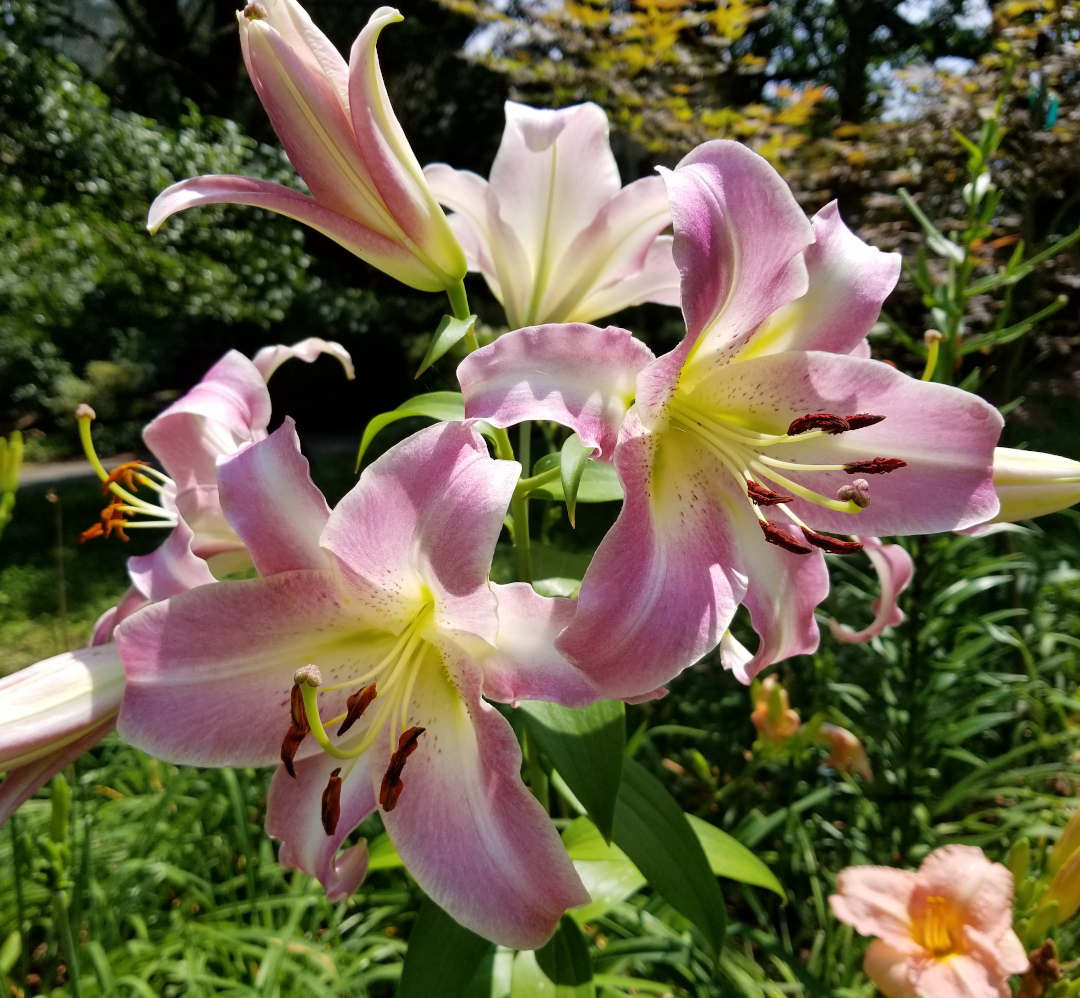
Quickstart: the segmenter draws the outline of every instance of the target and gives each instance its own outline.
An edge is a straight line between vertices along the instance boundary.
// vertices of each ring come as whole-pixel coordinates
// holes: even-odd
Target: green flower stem
[[[467,320],[471,315],[466,291],[462,279],[446,289],[453,315],[460,320]],[[478,349],[479,345],[476,336],[475,329],[471,326],[464,339],[466,350],[470,353]]]
[[[550,482],[559,479],[561,473],[561,469],[558,465],[546,471],[534,476],[527,478],[521,478],[518,483],[515,490],[515,495],[519,495],[525,496],[541,488]]]
[[[520,494],[516,488],[511,505],[514,522],[514,536],[517,561],[517,572],[519,581],[532,584],[531,544],[529,526],[528,494]],[[523,468],[526,472],[531,469],[531,421],[524,421],[519,426],[519,435],[518,458]]]
[[[63,890],[54,893],[54,917],[60,929],[62,945],[68,968],[68,983],[74,998],[82,998],[81,985],[76,950],[68,912],[67,891]]]

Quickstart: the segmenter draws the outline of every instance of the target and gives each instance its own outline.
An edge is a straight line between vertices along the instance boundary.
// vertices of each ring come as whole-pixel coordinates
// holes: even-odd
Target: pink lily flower
[[[914,575],[914,564],[910,555],[900,544],[884,544],[878,537],[857,537],[877,574],[880,586],[880,595],[872,602],[873,620],[866,628],[855,630],[830,617],[828,624],[833,637],[844,643],[864,643],[882,634],[889,627],[898,626],[906,618],[898,603],[898,597],[910,584]]]
[[[284,761],[271,786],[266,828],[282,841],[281,861],[321,878],[332,900],[346,897],[361,882],[367,866],[365,842],[337,854],[346,836],[377,807],[401,857],[425,892],[464,925],[507,946],[533,949],[550,937],[564,909],[589,900],[546,813],[519,780],[520,750],[509,723],[484,700],[543,699],[579,706],[597,699],[589,684],[551,646],[574,611],[574,601],[542,598],[525,585],[489,585],[490,560],[520,469],[518,463],[491,459],[481,436],[467,423],[446,423],[420,431],[376,460],[332,513],[311,480],[290,420],[278,430],[218,465],[222,505],[231,524],[247,546],[261,578],[216,584],[146,607],[119,626],[116,637],[129,679],[118,727],[123,738],[166,760],[203,765],[264,765]]]
[[[990,862],[979,848],[950,844],[930,852],[916,873],[878,866],[847,867],[837,879],[838,893],[829,899],[834,916],[864,935],[878,937],[867,952],[862,969],[886,998],[1010,998],[1009,976],[1026,970],[1029,960],[1012,926],[1013,879],[1006,866]]]
[[[739,602],[745,604],[762,642],[737,677],[746,683],[769,663],[816,649],[819,637],[813,611],[829,588],[822,550],[843,554],[862,545],[828,534],[890,535],[942,531],[983,521],[998,511],[991,477],[992,453],[1003,422],[995,409],[967,392],[910,378],[890,366],[857,354],[898,274],[899,258],[868,247],[844,226],[833,203],[808,222],[782,179],[765,160],[733,141],[706,142],[664,176],[671,201],[687,335],[677,349],[655,360],[623,330],[545,326],[514,331],[466,358],[457,370],[469,416],[504,426],[526,419],[554,419],[572,427],[601,460],[613,461],[626,495],[619,518],[600,545],[581,585],[578,612],[556,645],[608,697],[627,697],[658,688],[718,644]]]
[[[437,200],[455,212],[449,221],[464,249],[470,270],[481,272],[493,294],[503,305],[510,328],[549,322],[589,321],[645,301],[678,305],[679,275],[671,255],[671,236],[659,235],[670,223],[670,210],[662,181],[657,177],[643,178],[623,188],[609,142],[609,125],[604,111],[592,102],[557,110],[540,110],[510,101],[506,102],[506,127],[488,179],[441,163],[425,166],[424,174]]]
[[[217,461],[237,453],[242,446],[266,438],[272,407],[266,382],[283,362],[293,357],[311,363],[324,352],[340,360],[350,380],[355,374],[350,356],[341,345],[312,337],[290,346],[278,345],[261,348],[253,362],[234,350],[222,357],[193,388],[153,419],[143,430],[144,442],[165,468],[165,475],[142,462],[132,462],[107,474],[96,457],[89,431],[94,412],[87,406],[77,411],[84,448],[111,497],[99,523],[84,533],[83,539],[124,531],[133,527],[172,529],[183,520],[190,529],[189,554],[206,561],[220,576],[241,570],[251,565],[246,549],[222,513],[218,496]],[[161,503],[151,503],[136,495],[139,485],[157,491]],[[136,572],[146,571],[143,559],[131,559]],[[166,548],[161,554],[181,558],[180,549]]]
[[[147,225],[152,234],[176,211],[209,203],[247,204],[279,213],[315,228],[378,269],[418,290],[439,291],[459,285],[466,271],[466,258],[429,187],[390,104],[376,54],[377,39],[385,25],[404,20],[393,7],[378,7],[352,46],[348,65],[296,0],[253,0],[237,15],[244,58],[251,80],[291,161],[314,197],[271,182],[241,176],[213,175],[184,180],[168,188],[151,205]]]

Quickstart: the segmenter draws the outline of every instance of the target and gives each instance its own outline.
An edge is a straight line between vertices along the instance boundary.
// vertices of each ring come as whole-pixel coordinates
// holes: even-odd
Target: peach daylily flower
[[[1029,960],[1012,926],[1013,879],[1004,865],[990,862],[978,847],[948,845],[930,852],[916,873],[878,866],[848,867],[840,873],[837,883],[839,893],[829,898],[834,915],[864,935],[878,937],[866,953],[863,970],[886,998],[1010,998],[1009,976],[1025,971]]]
[[[757,686],[751,719],[760,736],[769,741],[779,744],[796,733],[800,725],[800,716],[790,705],[787,689],[779,685],[776,675],[768,675]]]

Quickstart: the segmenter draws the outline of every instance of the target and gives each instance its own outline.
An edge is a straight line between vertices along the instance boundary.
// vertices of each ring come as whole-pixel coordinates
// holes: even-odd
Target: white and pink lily
[[[670,223],[670,212],[663,184],[659,177],[642,178],[622,189],[618,168],[609,143],[609,125],[604,111],[592,102],[557,110],[540,110],[510,101],[506,102],[506,127],[488,179],[439,163],[426,166],[424,172],[435,198],[455,212],[449,221],[464,248],[470,270],[481,272],[492,292],[503,305],[510,329],[546,322],[590,321],[646,301],[678,305],[679,275],[672,258],[670,236],[660,234]]]
[[[545,812],[520,781],[521,752],[509,723],[484,700],[547,699],[575,707],[597,699],[590,685],[551,646],[574,612],[574,601],[542,598],[525,585],[489,585],[491,556],[521,468],[516,462],[493,460],[479,434],[468,424],[446,423],[423,430],[381,456],[331,514],[309,476],[290,420],[278,430],[218,465],[224,514],[247,546],[261,578],[198,589],[140,610],[117,629],[117,640],[129,679],[118,727],[123,738],[166,760],[203,765],[263,765],[284,760],[271,785],[267,824],[269,834],[282,839],[281,860],[319,877],[334,900],[347,896],[365,875],[366,844],[337,853],[346,836],[377,807],[399,853],[423,890],[462,924],[505,945],[531,950],[547,941],[564,909],[589,900]]]
[[[993,450],[1003,422],[995,409],[967,392],[914,379],[866,356],[863,342],[898,274],[899,258],[870,248],[845,228],[833,203],[808,221],[784,182],[765,160],[735,142],[714,141],[697,148],[664,177],[671,201],[687,335],[675,350],[657,359],[619,329],[536,327],[511,333],[466,358],[458,370],[468,415],[503,426],[544,417],[570,425],[601,460],[614,461],[626,497],[619,518],[600,545],[581,586],[578,611],[556,645],[607,697],[635,696],[664,684],[720,642],[738,604],[746,604],[761,645],[738,673],[745,683],[771,662],[816,649],[819,637],[813,611],[829,588],[822,552],[859,550],[859,542],[827,534],[891,535],[940,531],[982,522],[999,509],[992,481]]]
[[[176,211],[213,202],[245,204],[274,211],[313,227],[393,278],[420,290],[441,291],[459,286],[467,268],[465,256],[428,184],[390,104],[376,54],[377,38],[385,26],[404,19],[391,7],[378,7],[352,46],[348,65],[296,0],[253,0],[237,15],[244,58],[251,80],[291,161],[313,196],[270,182],[247,177],[223,175],[196,177],[170,186],[151,205],[147,226],[154,233]]]

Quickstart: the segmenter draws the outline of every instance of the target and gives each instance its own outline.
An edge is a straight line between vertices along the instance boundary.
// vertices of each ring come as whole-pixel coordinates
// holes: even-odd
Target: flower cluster
[[[390,7],[376,10],[345,61],[294,0],[253,0],[238,16],[246,66],[273,125],[310,194],[241,177],[197,177],[171,186],[150,207],[151,232],[178,210],[218,201],[257,205],[305,222],[409,287],[446,293],[468,354],[457,369],[465,416],[422,429],[377,458],[333,511],[313,482],[291,418],[271,434],[267,379],[284,359],[332,353],[353,373],[343,349],[320,340],[223,357],[194,388],[146,427],[145,442],[162,467],[138,463],[107,473],[93,455],[90,409],[77,414],[109,503],[86,538],[154,526],[170,531],[158,551],[129,561],[133,589],[95,628],[94,647],[45,661],[6,681],[0,704],[0,818],[108,730],[167,761],[212,766],[280,766],[271,785],[266,829],[281,842],[280,861],[319,877],[333,899],[349,896],[367,872],[365,841],[342,848],[355,828],[376,810],[417,884],[461,923],[504,945],[533,949],[548,940],[564,910],[589,900],[546,812],[520,781],[521,749],[502,705],[536,699],[579,708],[602,698],[646,700],[711,650],[746,684],[768,665],[818,647],[816,608],[830,587],[825,554],[868,553],[883,581],[874,623],[860,632],[832,624],[839,640],[868,640],[902,619],[895,599],[911,579],[911,559],[878,537],[966,529],[1075,502],[1080,480],[1072,463],[996,450],[1002,417],[972,393],[915,379],[870,357],[866,337],[899,274],[899,257],[870,248],[844,225],[834,202],[809,219],[767,161],[734,141],[709,141],[662,175],[621,186],[603,113],[592,103],[550,112],[507,103],[507,128],[488,180],[438,163],[421,170],[387,100],[375,48],[379,32],[402,17]],[[622,511],[594,555],[576,598],[542,595],[530,585],[528,495],[559,477],[567,504],[590,467],[617,477]],[[911,916],[887,937],[913,981],[925,951],[1002,952],[993,974],[1018,962],[999,918],[968,933],[964,913],[904,879]],[[660,358],[628,330],[588,323],[644,300],[682,306],[685,338]],[[566,427],[560,463],[538,473],[516,460],[506,429],[534,419]],[[504,307],[510,331],[478,349],[462,279],[477,270]],[[765,738],[781,739],[800,723],[785,701],[767,691],[754,717]],[[491,583],[492,557],[505,525],[519,554],[519,582]],[[836,767],[869,773],[839,728],[829,734]],[[741,604],[760,640],[749,652],[728,631]],[[838,902],[837,916],[876,928],[870,902]]]

